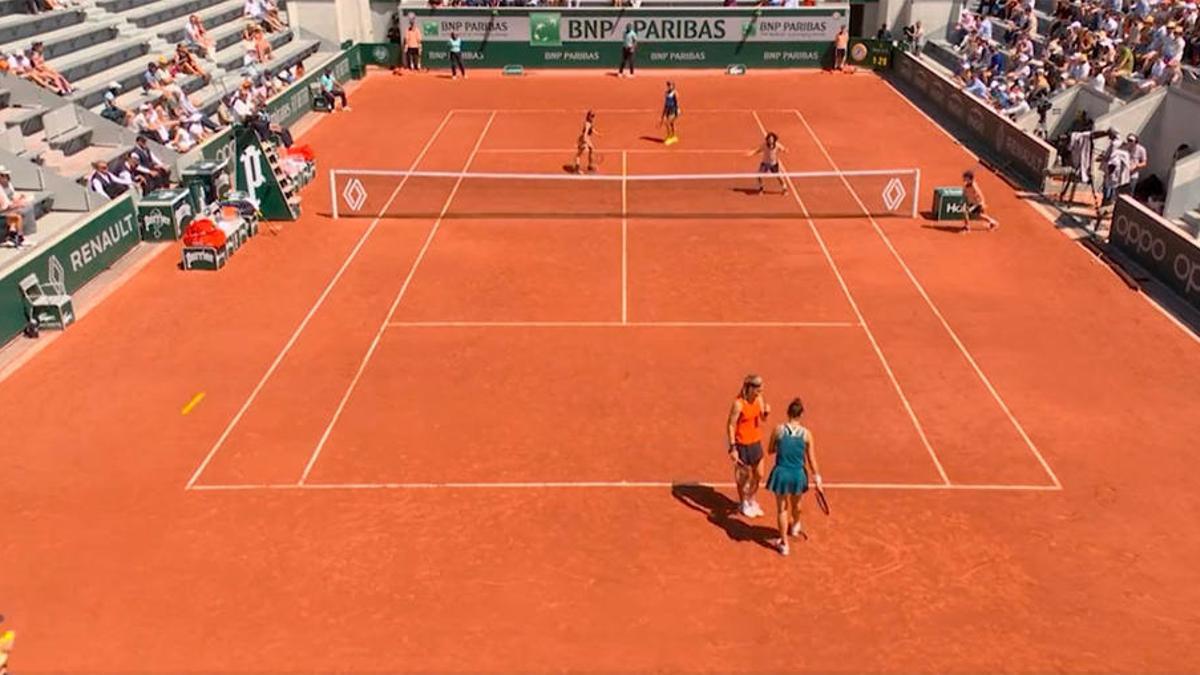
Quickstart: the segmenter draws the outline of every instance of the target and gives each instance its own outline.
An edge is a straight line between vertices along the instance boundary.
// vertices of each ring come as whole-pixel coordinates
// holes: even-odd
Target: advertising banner
[[[698,67],[721,68],[731,64],[765,67],[819,67],[827,62],[837,30],[848,21],[848,5],[825,5],[818,8],[762,10],[607,10],[549,11],[449,9],[413,11],[410,15],[422,32],[425,64],[431,67],[448,66],[447,40],[453,31],[463,40],[463,59],[468,68],[513,65],[532,67],[616,67],[620,60],[623,34],[632,26],[637,36],[636,64],[645,67]]]
[[[956,84],[930,69],[910,54],[897,52],[893,61],[893,72],[905,83],[915,89],[926,101],[940,110],[984,144],[1001,159],[1007,169],[1024,181],[1041,189],[1046,171],[1053,165],[1056,158],[1056,150],[1040,139],[1025,132],[986,103],[966,93]]]
[[[1195,241],[1181,233],[1158,215],[1128,196],[1122,196],[1116,204],[1108,243],[1115,246],[1166,285],[1178,293],[1192,306],[1200,310],[1200,250]]]

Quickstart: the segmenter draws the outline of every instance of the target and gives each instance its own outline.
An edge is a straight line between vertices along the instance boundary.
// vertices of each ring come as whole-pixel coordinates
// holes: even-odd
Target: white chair
[[[75,320],[71,297],[65,291],[61,284],[52,282],[40,283],[36,274],[30,274],[19,282],[20,289],[31,314],[40,328],[63,330]]]

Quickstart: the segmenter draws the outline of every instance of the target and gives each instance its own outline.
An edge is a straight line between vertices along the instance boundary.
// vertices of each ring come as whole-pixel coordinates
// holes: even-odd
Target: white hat
[[[2,165],[0,165],[0,175],[10,175],[10,173],[6,166]]]

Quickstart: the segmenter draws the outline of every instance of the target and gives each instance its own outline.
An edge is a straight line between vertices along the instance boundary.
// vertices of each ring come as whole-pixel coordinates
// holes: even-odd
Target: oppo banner
[[[1200,309],[1200,247],[1189,237],[1182,234],[1160,216],[1128,196],[1121,196],[1115,208],[1109,241],[1162,282],[1172,288],[1193,306]]]

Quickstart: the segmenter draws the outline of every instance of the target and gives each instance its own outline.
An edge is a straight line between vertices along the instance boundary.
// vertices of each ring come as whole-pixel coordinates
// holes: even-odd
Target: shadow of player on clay
[[[704,515],[711,524],[723,530],[730,539],[737,542],[751,542],[768,549],[775,550],[772,540],[779,537],[777,528],[753,525],[734,517],[737,512],[737,503],[710,486],[694,483],[680,483],[672,486],[672,496],[683,505]]]

